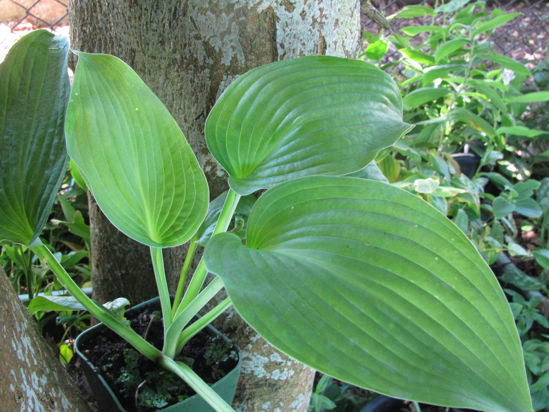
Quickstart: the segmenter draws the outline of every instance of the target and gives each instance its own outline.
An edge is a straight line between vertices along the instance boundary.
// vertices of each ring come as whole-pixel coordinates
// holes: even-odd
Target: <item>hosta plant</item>
[[[92,314],[134,346],[143,355],[179,375],[217,410],[231,410],[187,365],[172,360],[190,338],[231,304],[271,344],[307,364],[335,378],[389,395],[436,404],[499,411],[532,411],[520,342],[509,306],[493,274],[472,244],[452,222],[420,198],[390,185],[349,175],[365,167],[381,148],[388,147],[411,128],[402,121],[402,101],[397,87],[389,76],[366,62],[323,56],[312,56],[265,65],[242,75],[223,93],[206,120],[205,135],[210,151],[229,174],[229,189],[213,231],[207,228],[208,184],[185,137],[165,107],[131,68],[114,56],[80,53],[67,111],[66,42],[45,32],[34,32],[15,45],[0,69],[1,139],[0,238],[28,245],[42,260],[47,261],[62,283]],[[88,298],[72,281],[38,237],[67,159],[63,132],[68,152],[107,218],[124,233],[150,247],[164,321],[164,347],[159,351],[107,310]],[[199,233],[206,246],[205,254],[186,288],[180,286],[171,304],[163,267],[162,249],[188,242],[194,251]],[[244,242],[233,233],[224,233],[241,196],[258,191],[264,192],[250,212]],[[196,322],[191,319],[224,287],[229,296]],[[205,285],[206,273],[218,275]]]

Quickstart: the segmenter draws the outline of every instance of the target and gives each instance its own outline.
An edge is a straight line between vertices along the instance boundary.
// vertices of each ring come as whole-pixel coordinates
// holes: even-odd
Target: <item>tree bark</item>
[[[90,228],[92,263],[93,298],[102,303],[114,300],[119,297],[124,297],[128,298],[132,306],[143,301],[153,298],[157,295],[155,282],[149,248],[127,237],[110,224],[97,205],[92,195],[88,194],[89,215],[91,224]]]
[[[0,354],[0,409],[6,411],[89,411],[87,403],[79,397],[79,390],[68,375],[58,360],[52,348],[41,335],[37,326],[25,307],[21,304],[1,266],[0,267],[0,311],[3,315],[2,324],[0,331],[0,346],[2,350]]]
[[[208,178],[212,199],[227,188],[226,174],[209,153],[204,138],[204,124],[207,116],[222,91],[239,75],[254,67],[271,62],[303,55],[324,54],[355,58],[360,50],[360,2],[356,0],[195,0],[184,1],[72,0],[70,4],[72,47],[78,50],[114,54],[129,63],[166,105],[182,129]],[[268,410],[306,411],[313,377],[313,371],[279,353],[262,340],[233,313],[223,322],[243,351],[244,362],[240,394],[237,399],[237,409],[253,411]],[[134,242],[114,236],[99,236],[103,233],[110,233],[109,224],[91,201],[92,251],[93,273],[95,296],[102,301],[125,295],[133,304],[142,298],[134,289],[136,276],[145,285],[151,284],[152,272],[135,274],[134,267],[147,268],[148,252],[138,250]],[[179,273],[185,247],[165,250],[167,272],[172,288]],[[119,258],[127,253],[129,258],[121,265]],[[116,248],[124,251],[117,254],[110,252]]]

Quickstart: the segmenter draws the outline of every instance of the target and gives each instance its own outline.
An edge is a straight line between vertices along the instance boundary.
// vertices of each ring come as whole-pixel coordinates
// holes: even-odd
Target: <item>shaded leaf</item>
[[[515,211],[515,206],[513,203],[502,197],[499,196],[494,199],[492,206],[493,208],[493,213],[496,218],[502,218],[506,216]]]
[[[86,310],[84,306],[77,301],[75,297],[69,296],[38,296],[33,299],[30,303],[28,307],[29,313],[34,314],[40,311],[59,311]]]
[[[495,131],[491,125],[485,120],[479,116],[466,109],[460,108],[454,108],[450,113],[450,117],[454,120],[458,120],[463,122],[487,134],[488,136],[493,137],[495,136]]]
[[[46,221],[65,170],[67,158],[63,133],[65,110],[69,95],[69,85],[67,65],[68,41],[64,38],[56,36],[45,30],[38,30],[23,37],[14,45],[0,66],[0,146],[2,153],[0,157],[0,240],[9,240],[28,245],[39,235]]]
[[[543,212],[539,205],[534,199],[529,198],[527,199],[523,199],[516,201],[516,207],[515,212],[529,218],[538,218],[542,216]]]
[[[486,59],[498,64],[505,68],[509,69],[517,73],[522,75],[529,76],[530,72],[526,67],[526,66],[506,56],[501,55],[487,54],[479,54],[478,57]]]
[[[526,137],[531,138],[544,134],[548,134],[547,131],[532,129],[524,126],[511,126],[509,127],[501,127],[496,130],[496,133],[500,134],[504,133],[518,136],[522,136]]]
[[[429,103],[449,94],[451,90],[444,88],[440,88],[430,87],[428,88],[421,88],[413,91],[403,98],[403,103],[410,109],[414,109],[426,103]]]
[[[533,252],[536,261],[544,270],[549,271],[549,249],[538,249]]]
[[[435,60],[438,61],[444,58],[454,52],[458,50],[469,43],[469,41],[464,39],[454,39],[442,44],[438,48],[435,53]]]

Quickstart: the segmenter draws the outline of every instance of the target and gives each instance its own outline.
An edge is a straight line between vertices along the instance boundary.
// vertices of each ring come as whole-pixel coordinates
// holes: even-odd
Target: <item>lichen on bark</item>
[[[79,396],[79,390],[71,380],[64,368],[60,364],[54,351],[40,334],[37,326],[26,309],[20,302],[3,270],[0,265],[0,312],[4,314],[0,331],[0,341],[2,349],[0,353],[0,400],[1,410],[10,411],[31,411],[35,412],[66,411],[89,411],[88,405]]]

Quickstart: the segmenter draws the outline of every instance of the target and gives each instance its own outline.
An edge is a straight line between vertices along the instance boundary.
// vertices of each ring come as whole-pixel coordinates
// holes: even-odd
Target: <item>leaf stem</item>
[[[234,412],[230,405],[225,402],[221,397],[188,366],[182,362],[178,362],[166,356],[162,356],[160,360],[160,365],[174,373],[182,379],[200,396],[213,408],[218,412]]]
[[[180,353],[186,343],[205,327],[208,325],[227,309],[231,306],[232,302],[230,298],[226,298],[207,313],[202,316],[183,331],[179,337],[177,345],[176,353]]]
[[[69,292],[74,297],[95,317],[120,336],[127,341],[137,350],[152,361],[157,362],[162,355],[160,351],[144,339],[132,329],[123,323],[108,310],[87,296],[79,287],[56,259],[48,248],[42,243],[40,239],[36,239],[30,246],[30,248],[42,262],[46,263],[56,275],[59,281]]]
[[[217,234],[226,231],[238,204],[241,196],[231,189],[229,189],[224,205],[212,234],[212,237]],[[177,314],[197,296],[204,282],[207,272],[206,266],[203,260],[201,260],[195,271],[184,296],[177,310]]]
[[[196,251],[198,244],[197,245],[196,233],[191,239],[189,245],[187,253],[183,265],[179,279],[177,288],[172,308],[174,312],[179,305],[183,296],[184,287],[187,275]]]
[[[176,350],[180,335],[182,330],[203,307],[222,289],[224,285],[222,281],[219,277],[215,277],[215,279],[206,286],[202,292],[182,310],[176,315],[172,324],[165,332],[165,338],[163,350],[163,353],[173,358],[177,352]]]
[[[166,337],[166,332],[172,322],[172,311],[170,298],[165,273],[163,257],[162,252],[162,248],[150,247],[151,255],[155,278],[160,300],[163,319],[164,330],[164,334]]]

